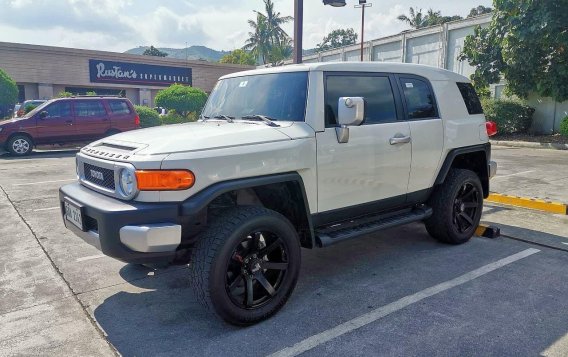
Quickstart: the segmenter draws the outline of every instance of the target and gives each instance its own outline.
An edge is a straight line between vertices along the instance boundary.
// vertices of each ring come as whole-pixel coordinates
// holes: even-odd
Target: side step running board
[[[316,237],[321,247],[329,246],[339,242],[389,228],[414,222],[423,220],[430,217],[433,212],[431,208],[423,206],[421,207],[402,211],[385,215],[368,216],[328,227],[321,228],[316,230]]]

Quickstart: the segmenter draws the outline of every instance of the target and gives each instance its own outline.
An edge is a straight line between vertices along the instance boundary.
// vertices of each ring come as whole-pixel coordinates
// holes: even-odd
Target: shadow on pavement
[[[458,246],[450,246],[438,243],[427,235],[422,225],[414,224],[320,250],[302,250],[303,265],[298,284],[287,305],[271,319],[247,328],[239,328],[226,324],[215,315],[206,311],[195,299],[189,285],[188,271],[184,268],[172,270],[156,271],[156,275],[129,282],[135,286],[123,285],[94,298],[94,316],[116,349],[123,355],[203,355],[259,356],[271,353],[292,345],[313,334],[334,326],[361,314],[465,273],[525,248],[525,244],[503,239],[491,240],[475,237],[470,243]],[[451,324],[438,326],[435,336],[418,331],[407,341],[409,335],[383,341],[387,352],[392,345],[429,344],[429,348],[439,349],[447,338],[460,338],[456,324],[469,330],[474,329],[482,336],[468,343],[471,352],[491,336],[483,336],[484,326],[470,326],[469,318],[465,316]],[[555,327],[551,334],[533,341],[522,351],[539,353],[551,344],[559,337]],[[382,321],[373,326],[377,329],[396,329],[396,323]],[[141,267],[125,266],[120,274],[129,277],[134,270],[145,269]],[[503,325],[503,335],[494,343],[507,345],[509,334]],[[483,310],[483,302],[474,301],[475,308]],[[455,350],[446,345],[443,350],[452,355]],[[509,294],[518,294],[517,289],[508,286]],[[425,325],[429,325],[428,321],[412,316]],[[382,335],[371,333],[375,342]],[[498,319],[492,323],[497,329],[500,323]],[[494,284],[503,284],[497,277]]]

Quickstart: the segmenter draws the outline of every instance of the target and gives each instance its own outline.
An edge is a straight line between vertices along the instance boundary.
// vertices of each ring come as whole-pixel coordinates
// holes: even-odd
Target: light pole
[[[361,8],[362,10],[362,15],[361,36],[361,49],[360,58],[362,62],[364,59],[364,34],[365,14],[365,8],[368,7],[372,7],[372,3],[367,3],[367,1],[365,0],[359,0],[359,5],[355,5],[355,8]]]
[[[294,52],[293,57],[294,63],[302,63],[302,53],[303,31],[303,0],[294,0]],[[324,5],[329,5],[335,7],[342,7],[346,5],[345,0],[323,0]]]

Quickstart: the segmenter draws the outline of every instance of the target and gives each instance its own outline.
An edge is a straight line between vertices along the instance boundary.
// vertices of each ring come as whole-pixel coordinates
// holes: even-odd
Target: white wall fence
[[[487,27],[491,21],[491,14],[447,23],[443,25],[405,32],[396,35],[364,42],[364,61],[417,63],[446,69],[463,75],[467,77],[474,73],[474,68],[465,61],[459,61],[457,58],[463,49],[465,38],[473,33],[476,26]],[[568,101],[559,104],[548,98],[538,98],[533,96],[527,102],[536,109],[532,129],[535,133],[550,134],[559,130],[560,121],[568,114]],[[303,57],[304,63],[340,61],[360,61],[360,43]],[[492,92],[496,97],[500,97],[502,86],[492,86]]]

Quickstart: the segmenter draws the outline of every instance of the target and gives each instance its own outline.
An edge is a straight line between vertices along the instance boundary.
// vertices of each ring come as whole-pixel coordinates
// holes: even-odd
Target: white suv
[[[78,183],[61,187],[60,196],[65,226],[107,255],[126,262],[143,264],[164,263],[189,264],[191,281],[200,300],[230,323],[242,325],[255,323],[271,316],[283,306],[293,290],[300,271],[300,248],[319,248],[398,225],[423,220],[429,233],[440,241],[456,245],[470,240],[479,222],[484,199],[489,193],[489,179],[495,174],[496,164],[491,161],[486,123],[478,97],[468,79],[448,71],[419,65],[374,63],[319,63],[241,72],[222,77],[211,94],[199,122],[134,131],[113,136],[84,147],[77,156]]]

